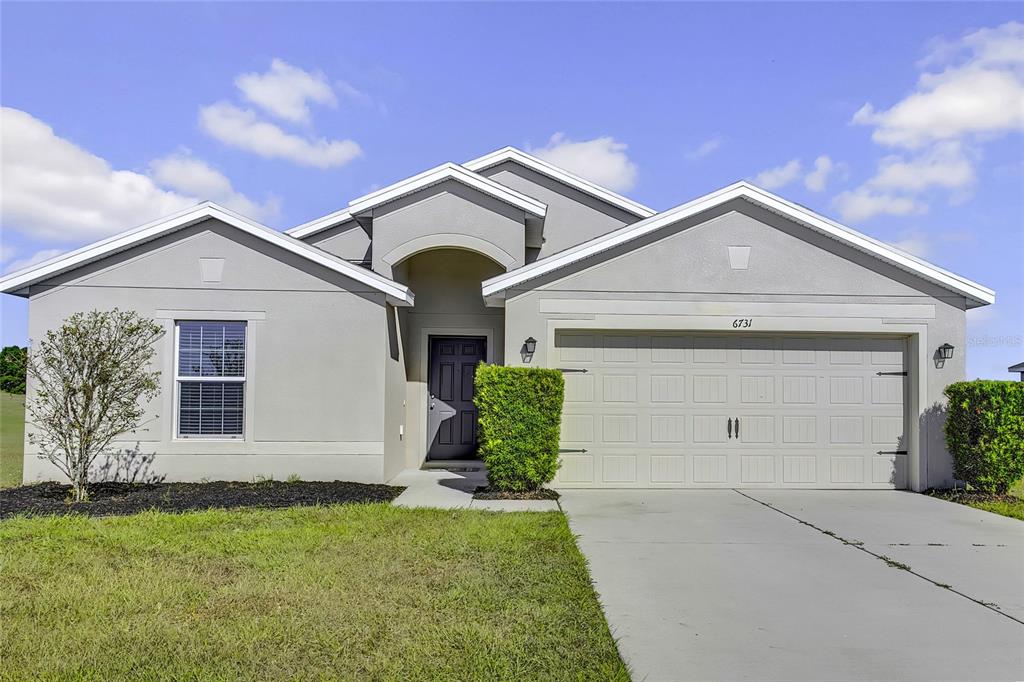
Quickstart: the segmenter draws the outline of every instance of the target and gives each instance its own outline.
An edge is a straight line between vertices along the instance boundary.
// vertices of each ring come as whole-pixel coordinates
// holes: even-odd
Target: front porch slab
[[[487,484],[486,469],[475,462],[476,466],[454,466],[450,469],[431,468],[427,469],[405,469],[388,483],[393,485],[407,488],[392,503],[398,506],[409,508],[474,509],[493,511],[560,511],[557,500],[474,500],[473,495],[477,488]]]

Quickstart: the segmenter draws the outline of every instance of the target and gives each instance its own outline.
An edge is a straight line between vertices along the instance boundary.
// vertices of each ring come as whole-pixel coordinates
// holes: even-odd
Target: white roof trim
[[[467,162],[461,165],[472,171],[479,172],[507,161],[512,161],[540,173],[617,207],[640,218],[647,218],[656,214],[655,210],[553,165],[514,147],[508,146]]]
[[[941,286],[962,295],[979,306],[995,302],[995,291],[931,264],[910,254],[860,233],[746,182],[739,182],[656,215],[512,271],[484,281],[481,286],[484,297],[491,297],[514,286],[590,257],[737,198],[742,198]]]
[[[289,229],[284,233],[300,240],[348,221],[352,219],[352,213],[347,209],[343,209],[329,214]]]
[[[414,305],[414,295],[410,289],[367,269],[357,266],[289,236],[253,221],[211,202],[205,202],[194,207],[165,218],[160,219],[41,263],[0,277],[0,291],[7,293],[21,293],[28,287],[57,275],[192,225],[209,218],[213,218],[292,253],[323,266],[384,293],[397,305]]]
[[[528,196],[468,170],[456,164],[449,162],[353,200],[349,204],[349,212],[354,215],[448,180],[454,180],[511,205],[539,218],[543,218],[546,213],[546,205]]]

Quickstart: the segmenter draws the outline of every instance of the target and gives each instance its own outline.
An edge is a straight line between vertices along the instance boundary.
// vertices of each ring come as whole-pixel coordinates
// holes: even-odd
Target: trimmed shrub
[[[479,453],[488,470],[489,484],[495,490],[519,492],[535,490],[553,479],[558,467],[560,427],[564,388],[564,382],[561,372],[553,369],[514,367],[480,364],[476,372],[476,394],[474,399],[479,415]]]
[[[0,350],[0,390],[10,393],[19,394],[25,394],[26,387],[27,348],[16,346],[8,346]]]
[[[949,400],[945,432],[947,447],[954,460],[954,476],[975,488],[990,493],[1004,494],[1014,483],[1024,477],[1024,382],[983,380],[952,383],[943,391]]]

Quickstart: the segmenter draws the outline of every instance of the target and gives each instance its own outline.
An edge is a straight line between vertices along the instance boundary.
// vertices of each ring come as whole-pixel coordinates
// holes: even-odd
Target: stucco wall
[[[387,277],[393,277],[393,266],[417,252],[438,247],[452,246],[471,249],[487,255],[504,266],[506,270],[521,266],[525,258],[525,216],[523,211],[453,181],[447,181],[374,210],[372,259],[374,270]]]
[[[308,243],[341,258],[351,261],[366,262],[371,261],[371,238],[363,228],[354,220],[349,220],[339,225],[310,236],[303,240]]]
[[[546,204],[548,208],[544,223],[544,241],[536,257],[545,257],[637,221],[639,218],[632,214],[513,162],[505,162],[484,170],[482,174],[497,182]]]
[[[387,347],[384,294],[211,220],[182,232],[109,258],[32,290],[29,309],[29,338],[38,339],[73,312],[117,307],[155,318],[167,331],[157,345],[156,365],[162,372],[162,394],[149,406],[146,424],[135,435],[126,437],[119,446],[155,456],[150,472],[177,480],[218,479],[248,480],[256,476],[286,477],[292,473],[308,479],[383,480],[384,360]],[[247,320],[247,376],[244,438],[235,440],[181,439],[174,437],[174,322],[181,319]],[[25,481],[54,477],[57,471],[26,449]],[[220,282],[203,281],[199,258],[224,259]]]
[[[917,471],[911,471],[911,486],[918,488],[951,484],[951,463],[943,443],[941,410],[931,409],[942,402],[942,387],[964,377],[965,299],[790,222],[744,202],[734,202],[633,243],[636,249],[619,248],[508,292],[505,308],[506,348],[518,348],[529,335],[539,340],[532,364],[546,367],[554,330],[580,327],[628,329],[716,330],[742,334],[731,327],[734,318],[753,318],[752,332],[813,332],[886,333],[914,339],[908,377],[910,446],[917,449]],[[750,246],[748,269],[731,268],[728,246]],[[938,369],[932,358],[935,348],[946,341],[958,347],[954,358]],[[524,364],[517,355],[509,353],[508,364]],[[914,426],[921,423],[920,438]]]
[[[386,310],[387,351],[385,357],[384,436],[383,440],[384,450],[383,472],[385,481],[389,480],[406,467],[406,400],[407,382],[405,345],[407,341],[403,333],[406,320],[399,313],[399,309],[389,305]]]

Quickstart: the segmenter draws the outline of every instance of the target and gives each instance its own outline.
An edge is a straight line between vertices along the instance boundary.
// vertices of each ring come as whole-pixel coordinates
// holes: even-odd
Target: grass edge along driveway
[[[0,571],[0,678],[9,679],[561,679],[629,680],[592,588],[586,565],[562,513],[507,513],[400,509],[379,503],[275,510],[211,511],[175,515],[155,512],[123,517],[18,517],[0,522],[0,545],[5,549]]]

